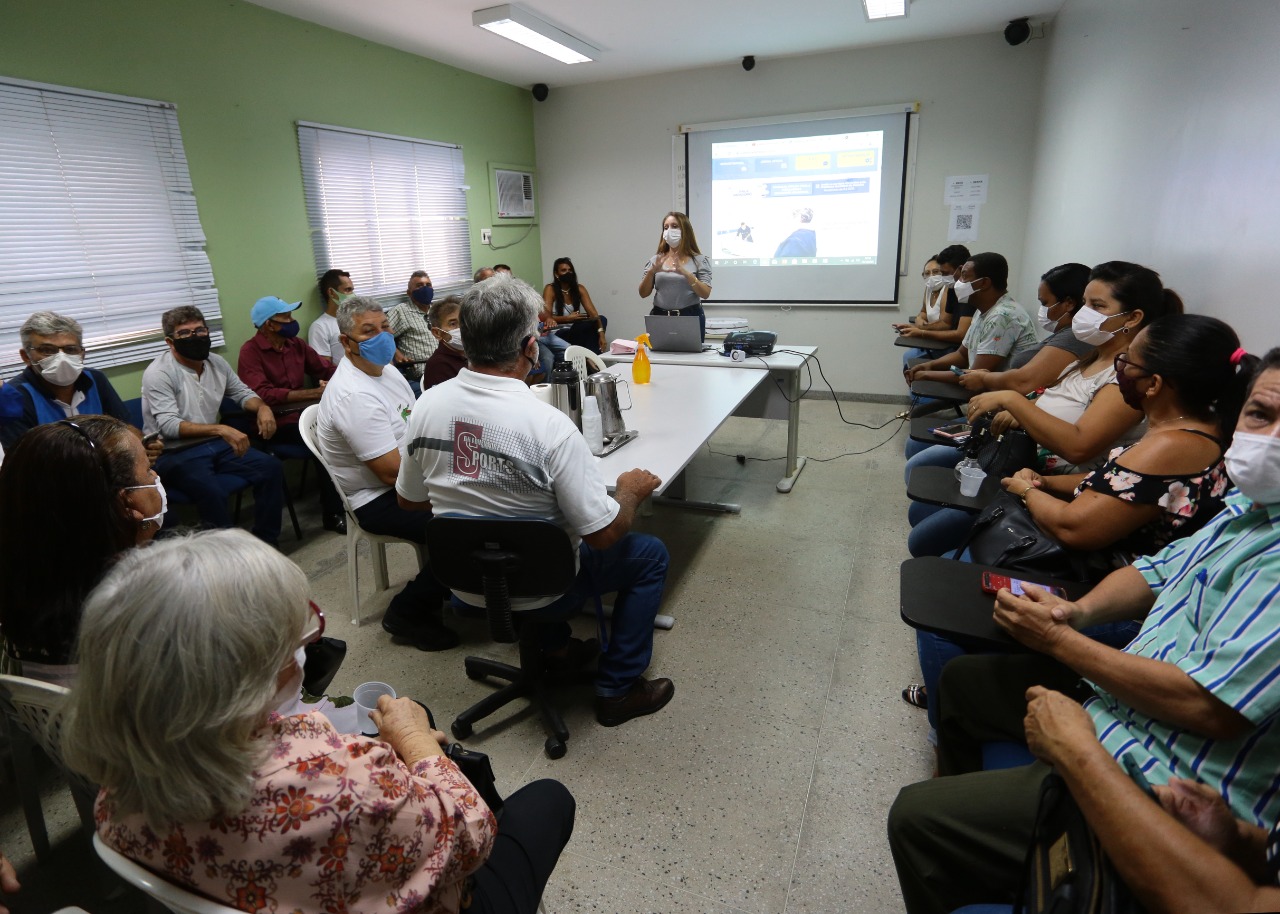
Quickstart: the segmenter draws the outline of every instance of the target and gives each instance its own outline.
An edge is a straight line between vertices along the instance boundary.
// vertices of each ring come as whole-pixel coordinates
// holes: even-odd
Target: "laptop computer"
[[[652,350],[656,352],[702,352],[702,345],[699,317],[693,316],[664,315],[646,315],[645,320]]]

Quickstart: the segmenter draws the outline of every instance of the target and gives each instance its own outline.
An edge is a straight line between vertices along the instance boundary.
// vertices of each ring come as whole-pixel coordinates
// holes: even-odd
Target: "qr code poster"
[[[980,204],[951,205],[948,233],[948,243],[972,242],[977,241],[979,228]]]

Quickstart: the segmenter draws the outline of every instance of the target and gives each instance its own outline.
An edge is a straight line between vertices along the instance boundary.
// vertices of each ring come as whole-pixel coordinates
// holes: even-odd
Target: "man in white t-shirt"
[[[331,268],[319,277],[318,284],[324,311],[312,324],[308,332],[308,342],[311,347],[336,365],[344,357],[344,350],[339,338],[340,332],[336,319],[337,309],[344,301],[354,295],[354,286],[348,272]]]
[[[393,486],[401,465],[401,449],[414,399],[409,383],[390,365],[396,348],[387,317],[378,301],[367,297],[349,297],[337,308],[336,319],[345,356],[327,385],[320,401],[316,440],[324,460],[350,504],[361,527],[371,533],[395,536],[422,543],[431,514],[400,508]],[[391,600],[381,625],[397,641],[406,641],[425,651],[446,650],[459,644],[458,636],[442,622],[443,604],[450,594],[435,579],[429,568],[425,568]]]
[[[661,480],[646,470],[634,469],[620,475],[612,498],[598,464],[573,422],[557,409],[536,399],[523,380],[538,360],[537,323],[543,300],[528,283],[503,276],[475,285],[462,300],[459,318],[468,364],[456,377],[424,392],[413,409],[396,488],[403,508],[474,515],[544,517],[565,529],[579,546],[580,573],[572,590],[558,598],[524,601],[514,607],[538,618],[562,620],[547,648],[568,643],[568,619],[591,597],[616,591],[609,642],[600,659],[595,685],[597,720],[607,727],[662,709],[675,693],[670,679],[647,680],[643,675],[652,657],[653,623],[659,607],[668,565],[667,549],[656,537],[630,532],[637,506],[657,488]]]

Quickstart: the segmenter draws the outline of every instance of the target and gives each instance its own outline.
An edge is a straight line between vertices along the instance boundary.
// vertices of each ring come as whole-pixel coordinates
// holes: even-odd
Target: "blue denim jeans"
[[[539,364],[544,373],[543,381],[549,382],[551,370],[558,357],[563,359],[563,354],[570,344],[553,332],[538,337],[539,353]]]
[[[907,543],[909,552],[913,557],[930,556],[943,556],[957,548],[965,538],[977,517],[974,513],[954,508],[944,508],[913,501],[908,511],[908,517],[912,524]]]
[[[955,467],[963,456],[962,449],[951,445],[937,444],[932,445],[909,438],[905,449],[908,460],[904,469],[904,483],[909,482],[911,471],[918,466]],[[946,425],[945,421],[940,421],[938,425]]]
[[[552,649],[565,643],[569,635],[568,619],[578,613],[588,600],[593,604],[601,594],[616,593],[612,616],[608,624],[607,644],[603,643],[595,685],[596,694],[603,697],[624,696],[649,666],[653,647],[653,625],[660,605],[669,563],[668,551],[660,540],[648,534],[629,533],[608,549],[596,550],[582,542],[579,552],[580,568],[574,587],[548,606],[521,614],[542,620],[561,620],[561,625],[549,626],[544,645]]]
[[[227,528],[233,526],[227,486],[219,485],[218,477],[230,476],[249,481],[253,487],[255,507],[253,534],[274,545],[279,539],[284,498],[284,481],[282,465],[278,458],[251,448],[237,458],[230,446],[219,437],[181,450],[163,453],[157,462],[156,471],[164,479],[166,486],[180,492],[194,504],[202,522],[212,527]]]

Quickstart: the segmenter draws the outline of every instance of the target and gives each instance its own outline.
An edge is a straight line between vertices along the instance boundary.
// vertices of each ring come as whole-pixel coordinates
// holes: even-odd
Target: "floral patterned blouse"
[[[1138,473],[1122,466],[1117,459],[1132,445],[1113,448],[1106,463],[1086,476],[1076,488],[1075,497],[1087,489],[1140,505],[1159,505],[1164,510],[1161,516],[1130,533],[1112,547],[1127,562],[1140,555],[1154,554],[1175,539],[1193,533],[1222,509],[1224,496],[1230,485],[1221,452],[1215,462],[1205,469],[1188,475],[1154,475]],[[1220,445],[1217,438],[1195,429],[1179,429],[1209,439]]]
[[[249,806],[238,814],[200,823],[175,824],[157,833],[137,814],[116,817],[109,792],[100,794],[96,813],[98,832],[108,846],[168,879],[240,911],[321,914],[434,914],[460,911],[471,875],[488,857],[498,828],[491,811],[451,760],[436,756],[407,767],[387,744],[370,737],[340,735],[321,713],[272,718],[265,735],[275,746],[270,758],[254,773],[255,787]]]

